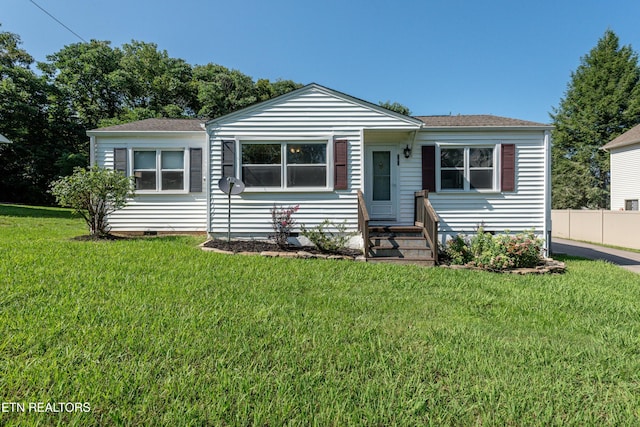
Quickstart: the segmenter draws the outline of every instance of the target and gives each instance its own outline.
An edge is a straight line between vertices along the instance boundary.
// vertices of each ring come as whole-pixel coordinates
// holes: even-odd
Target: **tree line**
[[[109,41],[94,40],[68,45],[47,57],[45,62],[36,62],[21,46],[20,36],[3,30],[0,34],[0,133],[14,143],[0,145],[0,202],[48,204],[54,201],[48,191],[51,180],[70,174],[74,167],[88,165],[88,140],[86,130],[153,117],[182,118],[214,118],[302,87],[294,81],[260,79],[256,81],[241,72],[217,64],[191,65],[182,59],[174,58],[155,44],[135,40],[114,48]]]

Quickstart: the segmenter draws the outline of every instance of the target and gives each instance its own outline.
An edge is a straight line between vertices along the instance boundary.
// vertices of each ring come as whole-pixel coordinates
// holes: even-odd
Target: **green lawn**
[[[0,412],[0,425],[336,425],[638,425],[640,421],[640,281],[635,274],[602,262],[567,259],[568,273],[556,276],[516,276],[491,273],[320,260],[269,259],[206,253],[196,247],[203,240],[186,236],[94,242],[71,240],[85,232],[83,222],[61,209],[0,206],[0,403],[23,402],[26,411]],[[88,402],[91,412],[29,413],[29,402]]]

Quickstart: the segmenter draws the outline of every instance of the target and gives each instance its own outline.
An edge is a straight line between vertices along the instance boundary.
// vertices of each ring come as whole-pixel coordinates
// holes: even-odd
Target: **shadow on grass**
[[[74,215],[70,210],[61,208],[33,206],[20,205],[4,204],[0,204],[0,216],[30,217],[35,218],[59,218],[66,219],[81,218],[77,215]]]
[[[132,235],[110,234],[106,236],[98,237],[86,234],[75,236],[70,238],[71,241],[86,242],[105,242],[128,241],[134,241],[155,240],[167,242],[180,242],[189,240],[192,236],[184,235],[166,235],[154,236]]]

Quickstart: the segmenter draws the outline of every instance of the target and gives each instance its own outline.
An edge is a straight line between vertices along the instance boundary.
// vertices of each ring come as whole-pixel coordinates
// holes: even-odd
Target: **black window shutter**
[[[501,144],[501,190],[505,192],[515,191],[515,154],[516,150],[514,144]]]
[[[114,148],[114,170],[123,172],[126,176],[127,172],[127,148]]]
[[[422,146],[422,189],[431,192],[436,192],[436,169],[435,146]]]
[[[236,147],[235,140],[222,140],[222,176],[233,177],[235,176],[235,149]]]
[[[348,189],[348,140],[336,140],[334,143],[334,190],[344,190]]]
[[[202,148],[190,148],[190,185],[189,192],[202,192]]]

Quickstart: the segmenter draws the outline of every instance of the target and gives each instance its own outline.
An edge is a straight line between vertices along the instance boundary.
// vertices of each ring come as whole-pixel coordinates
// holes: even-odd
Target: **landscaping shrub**
[[[447,241],[447,242],[444,248],[444,259],[448,259],[451,264],[464,265],[471,261],[472,256],[467,236],[460,234]]]
[[[355,232],[346,232],[347,224],[346,220],[341,223],[335,223],[326,218],[318,226],[311,228],[306,228],[303,223],[301,226],[301,234],[311,241],[317,248],[324,252],[332,253],[336,253],[345,248],[351,237],[355,235]]]
[[[127,200],[133,196],[134,192],[132,180],[119,171],[95,166],[89,169],[78,167],[74,169],[73,174],[62,178],[52,183],[50,193],[54,195],[59,205],[65,207],[70,207],[85,220],[89,228],[91,236],[98,237],[107,236],[110,228],[107,221],[108,215],[126,206]]]
[[[463,235],[459,235],[449,240],[445,246],[445,255],[451,264],[466,265],[492,270],[502,270],[512,268],[528,268],[535,267],[541,260],[543,240],[536,237],[533,231],[527,231],[514,235],[505,234],[494,236],[484,230],[481,226],[476,234],[469,239]]]
[[[279,209],[275,204],[271,210],[272,226],[274,233],[273,239],[280,248],[286,248],[288,245],[288,239],[295,224],[295,220],[292,215],[299,210],[299,205],[286,208],[280,207]]]

